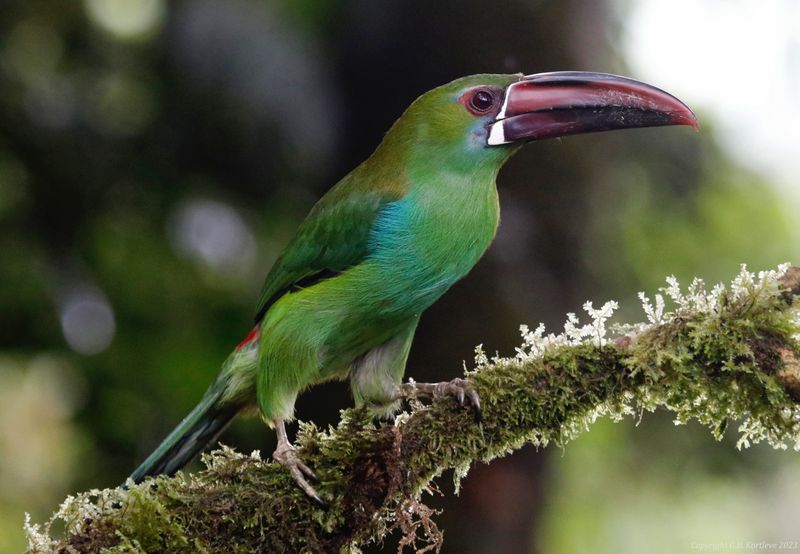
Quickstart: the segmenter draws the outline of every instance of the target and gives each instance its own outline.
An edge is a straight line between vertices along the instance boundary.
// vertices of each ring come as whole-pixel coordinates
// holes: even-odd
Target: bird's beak
[[[490,124],[487,144],[491,146],[585,133],[630,128],[672,125],[688,125],[699,130],[699,124],[693,112],[682,102],[668,93],[650,85],[628,78],[609,74],[588,72],[553,72],[526,76],[507,87],[501,108],[494,122]]]

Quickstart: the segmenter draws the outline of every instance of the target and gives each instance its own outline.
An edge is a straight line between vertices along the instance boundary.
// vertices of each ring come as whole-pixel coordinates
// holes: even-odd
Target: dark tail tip
[[[171,475],[187,465],[199,453],[210,444],[214,442],[227,427],[239,411],[240,407],[235,405],[205,407],[201,402],[184,420],[160,445],[129,477],[136,483],[141,483],[146,477],[164,474]]]

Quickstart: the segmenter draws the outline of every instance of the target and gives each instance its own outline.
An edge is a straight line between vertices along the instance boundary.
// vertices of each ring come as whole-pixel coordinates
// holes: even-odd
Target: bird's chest
[[[495,234],[499,218],[498,200],[494,183],[487,186],[475,186],[471,189],[436,189],[408,197],[387,207],[375,228],[372,258],[380,266],[387,292],[395,308],[421,311],[438,299],[446,290],[470,271],[490,244]]]

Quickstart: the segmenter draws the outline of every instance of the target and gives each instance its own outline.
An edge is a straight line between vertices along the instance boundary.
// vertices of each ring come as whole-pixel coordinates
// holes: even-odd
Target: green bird
[[[370,405],[378,415],[389,415],[410,395],[429,397],[453,395],[460,404],[480,410],[478,394],[461,378],[445,383],[401,383],[419,316],[475,265],[494,238],[500,218],[495,179],[502,165],[527,141],[606,130],[669,125],[699,126],[693,112],[674,96],[649,85],[616,75],[582,72],[557,72],[532,75],[480,74],[461,78],[422,94],[396,121],[372,155],[335,185],[316,203],[268,274],[257,307],[254,328],[225,361],[218,376],[194,409],[130,477],[137,483],[147,476],[176,472],[219,435],[237,414],[256,409],[264,421],[276,429],[278,444],[272,458],[286,466],[297,483],[310,497],[323,502],[307,479],[315,479],[313,471],[302,462],[287,437],[285,423],[293,419],[296,396],[307,387],[333,379],[349,379],[356,405]]]

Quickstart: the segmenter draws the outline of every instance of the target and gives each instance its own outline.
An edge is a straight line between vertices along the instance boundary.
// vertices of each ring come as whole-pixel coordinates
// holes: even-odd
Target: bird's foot
[[[480,399],[476,390],[471,386],[467,380],[461,378],[457,378],[450,381],[435,383],[421,383],[411,382],[403,384],[398,387],[397,395],[397,399],[420,398],[420,397],[433,399],[447,396],[451,396],[462,406],[467,407],[471,405],[475,411],[476,419],[480,421],[482,413]]]
[[[306,477],[316,480],[317,478],[313,471],[300,459],[295,448],[290,444],[279,444],[272,456],[274,460],[287,468],[295,481],[306,494],[324,507],[325,503],[314,488],[307,481]]]

